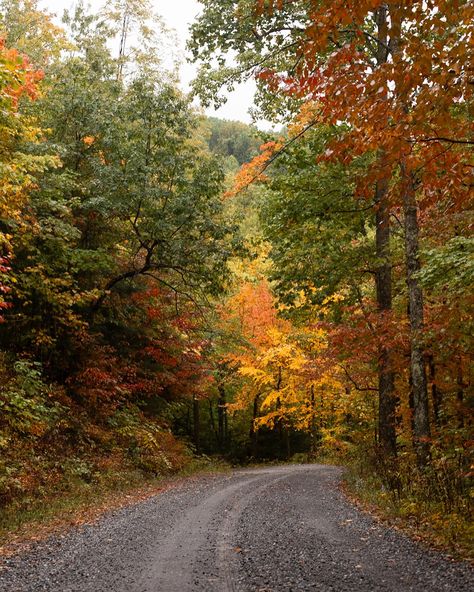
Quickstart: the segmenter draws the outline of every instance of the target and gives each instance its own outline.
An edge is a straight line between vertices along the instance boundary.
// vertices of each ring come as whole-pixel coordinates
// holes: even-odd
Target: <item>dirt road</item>
[[[236,471],[232,474],[190,480],[136,505],[106,515],[96,523],[72,530],[67,534],[38,544],[27,553],[10,559],[0,574],[0,591],[5,592],[213,592],[288,592],[292,591],[357,592],[430,592],[474,590],[474,570],[467,565],[453,562],[412,542],[405,537],[376,523],[353,507],[338,490],[339,468],[317,465],[299,465]]]

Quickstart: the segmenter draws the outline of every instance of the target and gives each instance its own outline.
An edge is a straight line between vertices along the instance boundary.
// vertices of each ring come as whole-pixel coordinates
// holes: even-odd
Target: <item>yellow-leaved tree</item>
[[[290,456],[290,432],[295,431],[304,433],[309,439],[311,452],[315,452],[318,445],[340,448],[345,445],[342,438],[347,435],[347,416],[354,417],[354,421],[366,418],[368,408],[348,386],[343,372],[330,353],[327,333],[319,323],[309,323],[303,328],[298,328],[280,316],[269,285],[266,281],[244,283],[236,294],[228,300],[225,312],[226,319],[240,335],[240,347],[225,355],[225,360],[241,381],[233,402],[227,406],[234,413],[252,410],[252,424],[250,430],[253,452],[257,452],[258,430],[266,428],[277,432],[281,448],[286,456]],[[324,315],[324,307],[314,313],[315,317]]]

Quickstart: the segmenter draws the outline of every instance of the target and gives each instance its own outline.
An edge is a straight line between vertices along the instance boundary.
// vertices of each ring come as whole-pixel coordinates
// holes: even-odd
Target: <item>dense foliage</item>
[[[123,50],[115,57],[108,41],[116,32],[117,14],[109,18],[88,14],[81,5],[65,21],[65,28],[54,35],[42,36],[50,21],[32,2],[5,3],[3,14],[7,40],[32,53],[33,59],[5,45],[1,46],[1,261],[1,434],[0,496],[3,503],[65,481],[78,465],[89,480],[107,462],[136,466],[152,474],[179,468],[186,460],[185,448],[174,440],[161,409],[166,402],[203,392],[212,375],[204,354],[209,345],[205,324],[209,298],[221,293],[228,275],[226,261],[235,249],[231,225],[225,220],[221,195],[224,179],[223,167],[206,146],[207,128],[174,83],[172,73],[165,72],[151,54],[144,57]]]
[[[212,117],[208,119],[211,134],[208,140],[209,147],[214,153],[219,155],[227,160],[227,167],[230,169],[237,168],[250,160],[258,154],[260,146],[263,142],[261,134],[257,129],[237,121],[228,121]]]

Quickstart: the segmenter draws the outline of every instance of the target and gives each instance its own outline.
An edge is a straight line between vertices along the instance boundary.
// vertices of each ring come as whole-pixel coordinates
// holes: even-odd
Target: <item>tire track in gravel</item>
[[[223,507],[228,500],[233,498],[242,499],[243,490],[262,478],[257,476],[228,486],[207,498],[201,503],[193,507],[186,512],[178,520],[169,536],[160,547],[158,553],[154,559],[154,564],[151,570],[143,576],[139,586],[140,591],[147,592],[163,591],[172,592],[180,592],[193,589],[193,572],[188,568],[195,565],[197,557],[208,541],[212,521],[219,517]],[[218,588],[222,592],[226,592],[233,588]]]
[[[160,547],[151,571],[145,574],[139,586],[140,592],[180,592],[197,589],[200,585],[198,578],[203,575],[207,576],[209,588],[219,592],[236,592],[235,573],[238,567],[233,539],[241,513],[257,495],[277,482],[288,477],[278,472],[274,475],[272,469],[249,472],[247,478],[222,489],[207,498],[201,503],[191,508],[178,520],[168,538]],[[214,573],[196,573],[196,568],[201,552],[208,545],[215,554],[214,563]],[[260,484],[263,479],[266,483]]]
[[[239,592],[240,587],[235,578],[239,565],[235,555],[240,551],[239,547],[236,547],[234,542],[239,520],[245,508],[259,495],[266,489],[280,481],[287,478],[287,474],[274,478],[248,493],[236,501],[233,505],[230,510],[226,512],[221,526],[217,544],[217,562],[219,569],[219,578],[216,590],[224,592]]]

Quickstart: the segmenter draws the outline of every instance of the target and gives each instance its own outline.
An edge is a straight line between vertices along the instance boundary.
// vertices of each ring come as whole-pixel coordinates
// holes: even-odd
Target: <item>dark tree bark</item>
[[[214,416],[213,403],[211,399],[209,399],[209,412],[211,427],[213,432],[216,439],[217,444],[218,448],[220,446],[219,435],[217,430],[216,427]]]
[[[440,390],[436,382],[436,366],[434,360],[434,358],[431,354],[428,359],[429,371],[429,376],[431,383],[431,390],[433,410],[433,415],[434,423],[436,427],[440,427],[441,423],[441,415],[442,395]]]
[[[406,278],[408,293],[408,308],[410,331],[410,365],[411,387],[413,399],[413,423],[414,429],[413,436],[418,465],[422,468],[428,464],[430,456],[430,442],[431,438],[425,358],[422,341],[422,336],[424,319],[423,292],[416,273],[420,270],[418,205],[416,198],[416,184],[414,175],[407,162],[407,158],[403,146],[398,156],[402,189],[402,201],[404,216],[404,231],[406,274]],[[405,66],[400,45],[402,22],[399,6],[391,3],[391,11],[390,18],[392,35],[390,41],[390,46],[395,67],[402,72]],[[403,113],[408,116],[410,109],[409,87],[405,86],[401,75],[395,92]]]
[[[218,406],[218,434],[219,446],[222,453],[225,449],[227,437],[226,431],[226,418],[227,412],[226,397],[225,386],[221,383],[218,388],[219,393]]]
[[[199,399],[193,394],[193,435],[194,443],[196,451],[199,455],[200,452],[200,410]]]
[[[458,361],[457,372],[457,393],[456,391],[458,422],[458,428],[462,429],[465,425],[464,414],[464,387],[463,376],[462,361],[460,357]]]
[[[389,173],[387,169],[384,176],[377,182],[375,191],[376,213],[376,255],[378,263],[376,271],[376,294],[379,313],[386,316],[392,309],[392,272],[390,238],[391,233],[390,224],[390,206],[388,198],[389,181],[388,177]],[[395,391],[394,374],[392,367],[392,353],[389,345],[383,345],[381,349],[378,364],[378,389],[379,393],[378,428],[379,443],[383,452],[390,456],[396,456],[397,451],[396,442],[396,417],[397,399]],[[377,63],[379,67],[387,61],[388,30],[387,21],[387,6],[383,3],[376,12],[377,35],[378,42],[377,51]],[[378,158],[382,170],[387,167],[385,154],[381,152]],[[385,91],[385,100],[387,100],[387,91]]]
[[[291,444],[290,433],[290,429],[288,425],[285,425],[284,428],[285,441],[286,449],[286,458],[288,461],[291,457]]]
[[[387,197],[388,184],[386,180],[377,182],[376,194],[377,200],[376,225],[376,251],[377,259],[380,263],[376,271],[376,290],[378,310],[381,315],[386,315],[392,311],[392,268],[390,258],[390,231],[389,208]],[[397,451],[396,442],[396,419],[397,399],[395,391],[394,373],[392,367],[392,351],[388,345],[382,344],[378,362],[379,423],[378,428],[379,442],[383,452],[391,456],[396,456]]]
[[[122,80],[123,67],[125,58],[126,45],[129,28],[130,17],[129,12],[129,8],[127,4],[123,15],[122,22],[119,51],[118,67],[117,76],[117,80]]]
[[[279,452],[282,457],[287,456],[288,450],[289,445],[286,436],[286,428],[283,421],[282,417],[280,416],[277,421],[277,427],[279,447]],[[282,377],[282,369],[280,366],[278,369],[276,388],[277,392],[281,389]],[[281,400],[278,396],[276,403],[276,408],[278,411],[281,407]]]
[[[258,454],[258,431],[256,428],[256,420],[258,416],[259,404],[260,395],[256,395],[253,402],[253,412],[251,425],[250,430],[251,452],[252,457],[256,458]]]
[[[407,169],[406,164],[402,160],[401,167],[403,186],[403,203],[405,222],[405,252],[409,310],[410,336],[411,355],[410,360],[410,371],[412,384],[414,440],[418,464],[423,468],[428,463],[430,455],[430,440],[431,436],[429,414],[427,380],[423,346],[421,341],[424,321],[423,294],[422,289],[416,275],[420,269],[419,252],[419,239],[418,206],[416,200],[414,180],[413,175]]]
[[[310,390],[310,409],[311,413],[310,430],[310,456],[314,456],[316,451],[316,402],[315,398],[314,385],[311,385]]]

